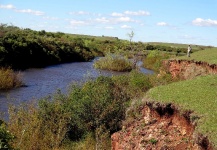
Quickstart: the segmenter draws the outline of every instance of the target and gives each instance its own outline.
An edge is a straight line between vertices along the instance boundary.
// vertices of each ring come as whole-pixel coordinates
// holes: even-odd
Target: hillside
[[[185,80],[152,88],[146,94],[145,98],[141,101],[134,102],[125,121],[125,125],[122,130],[112,135],[113,150],[129,148],[142,149],[152,149],[150,148],[159,149],[211,149],[215,149],[217,145],[217,116],[216,112],[217,106],[217,97],[216,93],[217,89],[217,78],[216,71],[210,75],[206,70],[206,74],[198,74],[198,69],[196,65],[202,69],[207,68],[210,64],[215,65],[217,60],[216,56],[217,48],[209,48],[207,49],[193,53],[189,59],[185,56],[175,58],[177,62],[175,70],[180,68],[179,72],[180,74],[187,69],[180,67],[181,63],[179,62],[188,63],[183,67],[188,67],[188,72],[195,72],[191,74],[190,79],[186,76]],[[174,58],[168,61],[173,62]],[[197,64],[194,62],[201,62]],[[170,65],[167,69],[170,69]]]

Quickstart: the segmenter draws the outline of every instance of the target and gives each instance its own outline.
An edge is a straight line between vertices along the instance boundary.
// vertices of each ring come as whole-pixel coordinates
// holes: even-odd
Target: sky
[[[136,42],[161,42],[176,43],[191,44],[213,46],[217,46],[217,0],[0,0],[0,24],[13,25],[22,28],[28,28],[39,31],[43,30],[51,32],[61,32],[75,34],[80,34],[98,36],[111,36],[129,40],[129,34],[133,31],[134,35],[132,40]]]

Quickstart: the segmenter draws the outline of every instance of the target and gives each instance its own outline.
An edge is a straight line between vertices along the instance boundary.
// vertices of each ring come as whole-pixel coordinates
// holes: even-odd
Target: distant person
[[[192,49],[190,45],[189,44],[187,51],[187,57],[190,57],[190,54]]]

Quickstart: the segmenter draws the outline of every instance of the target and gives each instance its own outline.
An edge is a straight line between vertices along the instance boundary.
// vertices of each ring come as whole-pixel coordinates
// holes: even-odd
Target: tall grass
[[[7,90],[12,88],[21,86],[22,84],[21,80],[20,79],[20,75],[19,73],[15,73],[12,69],[6,68],[0,68],[0,90]]]
[[[115,71],[131,71],[133,68],[133,63],[126,58],[122,57],[124,56],[117,55],[107,54],[105,57],[101,58],[100,58],[94,63],[94,67],[98,69],[108,70]]]

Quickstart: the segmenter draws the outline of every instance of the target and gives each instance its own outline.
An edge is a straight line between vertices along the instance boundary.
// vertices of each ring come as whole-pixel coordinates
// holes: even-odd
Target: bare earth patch
[[[195,132],[195,128],[196,124],[190,121],[190,116],[191,112],[185,112],[181,114],[174,106],[170,104],[164,105],[156,103],[147,102],[144,106],[140,107],[139,112],[139,117],[133,118],[128,117],[128,120],[126,120],[123,127],[121,131],[117,132],[112,135],[112,150],[188,150],[186,149],[193,150],[211,150],[213,149],[207,138]]]

